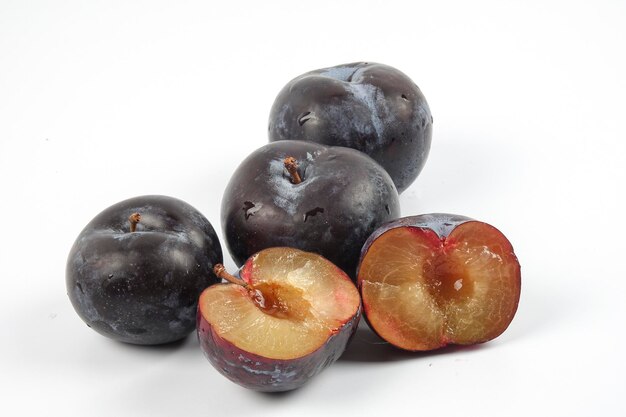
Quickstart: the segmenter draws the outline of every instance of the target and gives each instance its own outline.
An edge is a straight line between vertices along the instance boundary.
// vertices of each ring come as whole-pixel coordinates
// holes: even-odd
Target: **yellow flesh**
[[[203,317],[221,337],[243,350],[272,359],[291,359],[303,356],[316,350],[324,344],[331,334],[340,328],[356,314],[360,304],[358,291],[346,275],[339,276],[335,266],[320,256],[290,248],[271,248],[263,251],[253,257],[251,279],[252,292],[234,284],[213,285],[203,293],[200,302]]]
[[[508,241],[494,227],[478,222],[469,222],[457,227],[447,241],[441,241],[434,233],[401,228],[392,229],[381,236],[372,244],[360,267],[359,277],[362,287],[363,300],[368,318],[377,333],[394,345],[411,350],[430,350],[449,343],[468,344],[489,340],[500,334],[509,324],[516,310],[519,293],[519,266]]]

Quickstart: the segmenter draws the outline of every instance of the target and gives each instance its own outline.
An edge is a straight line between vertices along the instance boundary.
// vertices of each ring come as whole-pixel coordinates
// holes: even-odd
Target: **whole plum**
[[[213,271],[213,265],[222,262],[222,253],[218,237],[208,220],[194,208],[181,200],[164,196],[143,196],[122,201],[102,211],[85,227],[77,238],[68,256],[66,272],[66,282],[68,295],[76,311],[89,327],[101,334],[119,341],[137,344],[162,344],[182,339],[195,329],[198,297],[205,288],[219,281]]]
[[[281,141],[268,144],[258,149],[242,162],[233,175],[224,193],[221,210],[221,221],[228,248],[236,264],[240,266],[253,254],[267,248],[279,246],[290,247],[321,254],[354,278],[361,248],[367,238],[380,225],[400,215],[399,199],[393,182],[385,170],[371,158],[357,150],[341,147],[327,147],[316,143],[300,141]]]
[[[293,79],[280,91],[273,104],[269,120],[269,142],[284,140],[305,140],[325,145],[350,147],[366,153],[383,166],[391,176],[399,192],[403,191],[417,178],[427,159],[431,143],[433,119],[425,97],[415,83],[401,71],[383,64],[359,62],[308,72]]]

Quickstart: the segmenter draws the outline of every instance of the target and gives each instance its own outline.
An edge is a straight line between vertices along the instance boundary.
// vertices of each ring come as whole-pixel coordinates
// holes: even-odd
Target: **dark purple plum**
[[[337,360],[345,350],[358,325],[361,313],[359,293],[347,275],[333,264],[319,255],[290,248],[269,248],[250,257],[241,270],[239,278],[226,273],[223,266],[215,267],[219,276],[230,282],[207,288],[200,296],[197,331],[201,347],[207,358],[218,371],[234,382],[249,389],[268,392],[286,391],[296,389]]]
[[[217,235],[208,220],[189,204],[174,198],[163,196],[142,196],[120,202],[102,211],[82,230],[69,253],[66,271],[66,282],[68,295],[76,311],[89,327],[103,335],[119,341],[137,344],[162,344],[182,339],[195,329],[198,297],[205,288],[219,281],[213,271],[213,265],[222,262],[222,252]]]
[[[268,144],[257,150],[242,162],[233,175],[224,193],[221,210],[221,221],[228,248],[236,264],[240,266],[253,254],[263,249],[278,246],[292,247],[320,254],[334,263],[354,278],[361,247],[369,235],[380,225],[399,216],[400,211],[398,197],[394,184],[383,168],[367,155],[352,149],[340,147],[328,147],[311,142],[295,141],[281,141]],[[290,163],[291,175],[285,164],[286,157]],[[301,182],[293,180],[296,174]]]
[[[433,118],[425,98],[415,83],[401,71],[383,64],[358,62],[308,72],[293,79],[280,91],[273,104],[269,120],[269,138],[271,142],[282,140],[304,140],[331,146],[343,146],[353,148],[366,153],[382,165],[390,175],[401,194],[419,175],[427,159],[431,144]]]

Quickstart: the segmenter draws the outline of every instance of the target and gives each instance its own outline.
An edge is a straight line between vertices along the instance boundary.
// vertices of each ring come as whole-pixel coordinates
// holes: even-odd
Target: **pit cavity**
[[[266,314],[270,315],[277,318],[294,320],[295,321],[302,321],[312,316],[311,309],[311,305],[305,298],[302,290],[293,286],[289,285],[272,282],[261,282],[249,289],[249,295],[254,303]]]
[[[425,264],[423,268],[422,276],[425,282],[427,288],[437,304],[442,307],[447,304],[454,303],[467,299],[472,296],[473,283],[469,276],[468,272],[464,265],[459,263],[457,259],[449,257],[444,251],[446,243],[444,241],[442,246],[436,251],[432,261]]]

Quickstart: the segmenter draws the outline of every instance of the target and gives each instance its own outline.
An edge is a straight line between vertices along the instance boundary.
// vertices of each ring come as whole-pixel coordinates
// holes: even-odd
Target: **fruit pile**
[[[218,371],[241,386],[261,391],[283,391],[295,389],[338,359],[345,350],[358,325],[362,312],[372,330],[392,345],[410,351],[433,350],[449,344],[467,345],[485,342],[499,336],[513,320],[520,296],[520,267],[509,240],[493,226],[458,215],[430,214],[401,218],[398,195],[414,181],[424,166],[430,148],[433,118],[422,92],[407,76],[392,67],[371,63],[356,63],[308,72],[289,82],[278,95],[270,112],[269,143],[254,152],[238,166],[225,190],[221,208],[221,225],[229,252],[240,270],[235,276],[225,271],[220,242],[210,222],[188,203],[166,196],[141,196],[123,201],[102,211],[80,233],[69,254],[66,273],[67,292],[76,311],[89,327],[108,337],[133,344],[161,344],[180,340],[196,329],[201,348]]]

